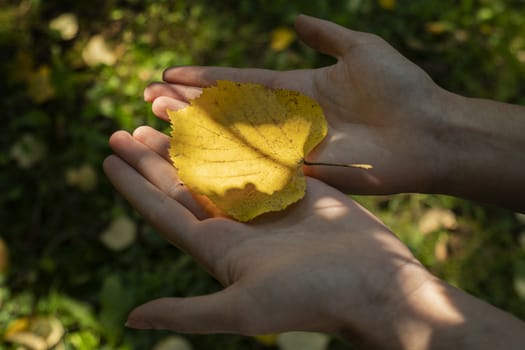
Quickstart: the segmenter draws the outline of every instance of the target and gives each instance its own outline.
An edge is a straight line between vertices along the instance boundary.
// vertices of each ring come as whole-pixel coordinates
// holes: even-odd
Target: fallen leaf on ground
[[[433,208],[426,211],[419,221],[418,227],[420,232],[424,234],[428,234],[436,231],[440,229],[444,228],[448,230],[453,230],[457,228],[457,220],[455,214],[451,210],[440,208]]]
[[[101,242],[108,248],[114,251],[120,251],[125,249],[131,245],[135,241],[137,233],[135,232],[137,231],[135,223],[129,217],[125,216],[119,216],[112,221],[107,229],[101,233],[100,238]]]
[[[17,319],[10,324],[4,334],[4,340],[17,344],[32,350],[45,350],[53,348],[62,338],[64,334],[64,328],[60,320],[55,317],[49,316],[39,316],[35,317],[24,317]]]
[[[96,66],[100,64],[111,65],[115,64],[117,59],[116,55],[112,49],[107,43],[105,39],[102,35],[93,35],[90,39],[84,48],[82,52],[82,57],[84,61],[87,65],[91,67]]]
[[[172,125],[170,155],[180,178],[192,191],[206,196],[221,210],[240,221],[247,221],[265,212],[282,210],[305,195],[306,183],[302,168],[305,156],[327,135],[327,124],[320,106],[313,99],[294,91],[268,88],[259,84],[219,81],[216,86],[203,89],[203,93],[186,107],[177,111],[168,111]]]
[[[89,191],[93,190],[96,186],[97,182],[97,174],[95,170],[92,165],[86,163],[78,167],[67,169],[66,174],[66,183],[71,186],[77,187],[84,191]]]
[[[438,262],[442,262],[446,261],[449,255],[448,246],[448,244],[449,238],[447,234],[444,234],[439,237],[434,247],[434,255],[436,259]]]
[[[12,147],[10,151],[10,156],[18,165],[20,167],[24,169],[28,169],[40,161],[45,157],[47,148],[45,144],[40,140],[36,138],[31,134],[23,134],[20,138]]]
[[[328,348],[328,344],[330,340],[329,336],[325,334],[312,332],[286,332],[278,335],[277,342],[279,349],[284,350],[324,350]]]
[[[514,272],[514,276],[513,281],[514,289],[516,293],[521,300],[525,300],[525,262],[521,261],[517,261],[516,263],[515,261]]]
[[[192,347],[190,343],[184,338],[180,336],[172,335],[170,336],[166,336],[168,337],[162,339],[157,343],[153,349],[154,350],[192,350]]]
[[[294,40],[295,36],[294,32],[289,28],[285,27],[279,27],[271,32],[271,39],[270,46],[272,50],[277,52],[282,51],[289,47]]]
[[[64,40],[70,40],[74,38],[77,34],[79,28],[78,19],[75,14],[69,13],[64,13],[50,21],[49,26],[50,29],[55,31],[59,33],[60,37]]]
[[[268,347],[276,345],[277,339],[278,334],[261,334],[263,335],[258,335],[254,336],[255,340],[260,343],[264,345],[264,346],[268,346]]]
[[[43,65],[33,71],[32,74],[31,79],[27,81],[28,84],[26,92],[33,102],[40,104],[45,102],[51,99],[56,95],[56,91],[52,79],[52,73],[51,68],[47,65]]]

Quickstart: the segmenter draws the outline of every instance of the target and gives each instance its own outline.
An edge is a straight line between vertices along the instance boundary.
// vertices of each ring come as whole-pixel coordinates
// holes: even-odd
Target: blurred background
[[[161,240],[110,186],[100,167],[109,151],[107,139],[117,129],[131,130],[144,123],[168,132],[168,125],[156,119],[141,96],[147,83],[160,79],[162,70],[167,66],[195,64],[283,69],[320,67],[335,62],[330,58],[317,54],[299,42],[293,31],[293,20],[300,12],[321,17],[355,29],[378,34],[423,68],[442,86],[457,93],[525,105],[525,1],[509,0],[452,0],[418,1],[403,0],[263,1],[211,1],[95,0],[85,1],[35,0],[13,1],[0,0],[0,207],[0,349],[144,349],[167,350],[209,349],[352,349],[340,340],[319,334],[286,334],[255,337],[178,335],[166,332],[134,331],[123,328],[127,313],[136,304],[161,296],[189,296],[211,292],[221,287],[188,257]],[[525,217],[509,211],[444,196],[426,195],[355,197],[383,219],[435,274],[464,290],[525,319]]]

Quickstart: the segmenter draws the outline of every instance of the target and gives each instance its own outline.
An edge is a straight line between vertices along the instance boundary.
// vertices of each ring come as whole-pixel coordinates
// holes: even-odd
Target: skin
[[[369,212],[347,197],[344,193],[383,193],[416,192],[448,193],[506,205],[511,208],[523,209],[519,199],[525,192],[521,179],[525,178],[522,153],[515,150],[525,149],[524,138],[515,130],[523,130],[524,108],[461,97],[441,89],[421,70],[376,36],[352,31],[328,22],[301,15],[295,24],[298,34],[310,47],[339,59],[335,65],[314,70],[279,72],[265,70],[210,67],[179,67],[168,69],[164,75],[165,82],[150,85],[145,91],[145,99],[153,102],[153,112],[166,120],[166,108],[182,108],[204,88],[219,79],[259,82],[269,86],[299,90],[317,100],[323,108],[329,123],[329,136],[307,159],[313,161],[374,164],[370,171],[328,167],[304,167],[308,176],[306,197],[283,212],[265,215],[247,224],[237,222],[215,215],[208,204],[188,191],[180,182],[167,154],[169,137],[148,127],[140,127],[131,135],[120,130],[109,139],[113,152],[103,163],[106,174],[117,189],[168,241],[191,255],[224,286],[224,290],[210,295],[187,298],[164,298],[141,305],[129,314],[127,326],[144,329],[168,329],[180,332],[258,334],[296,330],[319,331],[335,334],[368,348],[411,349],[464,349],[520,348],[525,340],[524,324],[516,318],[448,285],[430,274],[395,235]],[[493,180],[505,176],[511,184]]]

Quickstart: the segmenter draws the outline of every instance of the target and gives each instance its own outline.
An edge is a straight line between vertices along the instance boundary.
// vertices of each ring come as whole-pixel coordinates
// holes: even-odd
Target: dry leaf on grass
[[[277,338],[277,342],[279,349],[284,350],[323,350],[327,349],[330,339],[328,335],[320,333],[310,332],[287,332],[279,334]]]
[[[107,229],[101,233],[100,238],[101,242],[108,248],[114,251],[121,251],[129,247],[136,239],[137,233],[137,229],[135,224],[133,220],[126,216],[119,216],[112,221]]]
[[[38,350],[47,350],[52,348],[63,338],[65,331],[63,326],[58,318],[50,316],[38,316],[34,317],[25,317],[19,318],[11,322],[4,333],[4,340],[21,346],[25,349]]]
[[[453,230],[457,228],[457,220],[455,214],[451,210],[440,208],[431,208],[425,212],[419,221],[418,228],[420,232],[424,234],[428,234],[436,231],[443,228],[449,230]]]
[[[192,350],[192,347],[188,340],[180,336],[172,335],[164,338],[159,341],[152,350]]]

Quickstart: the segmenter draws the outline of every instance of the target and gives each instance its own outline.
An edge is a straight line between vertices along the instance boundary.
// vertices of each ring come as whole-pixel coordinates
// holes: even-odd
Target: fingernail
[[[125,327],[129,328],[140,329],[151,329],[153,328],[151,324],[143,320],[138,320],[128,319],[125,324]]]

